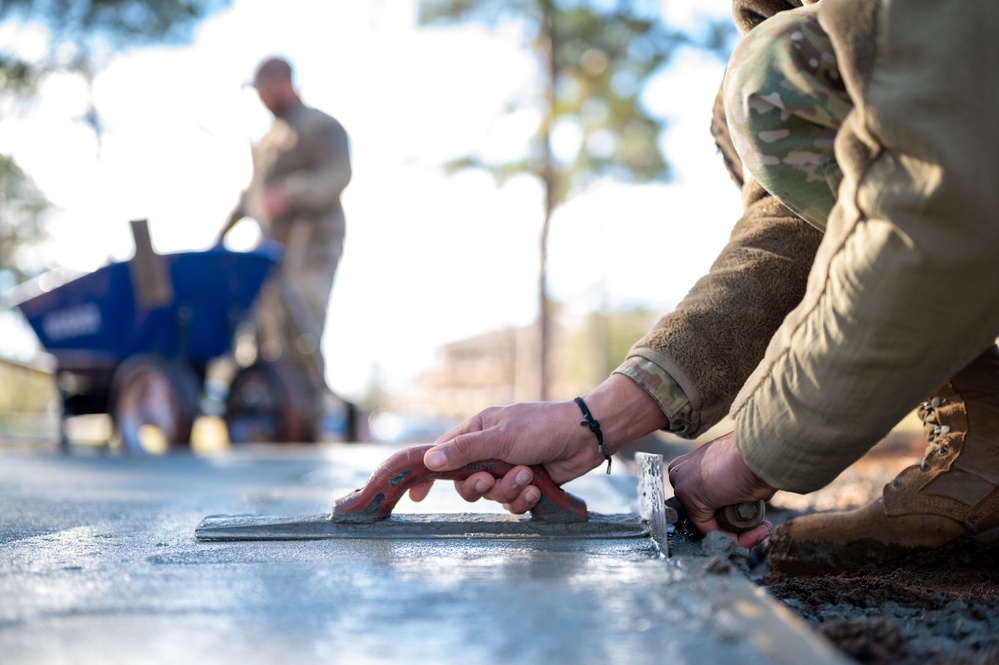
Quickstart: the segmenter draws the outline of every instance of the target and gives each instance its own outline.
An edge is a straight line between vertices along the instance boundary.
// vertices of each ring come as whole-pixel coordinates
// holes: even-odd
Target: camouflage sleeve
[[[691,426],[691,404],[678,382],[664,369],[651,360],[637,354],[629,357],[613,372],[627,377],[635,382],[654,398],[668,419],[670,431],[680,435],[686,434]]]

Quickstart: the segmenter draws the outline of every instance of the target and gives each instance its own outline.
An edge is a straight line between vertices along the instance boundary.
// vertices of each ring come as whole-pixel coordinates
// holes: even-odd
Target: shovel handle
[[[411,486],[429,480],[464,480],[476,473],[484,471],[500,479],[515,466],[509,463],[492,459],[473,463],[456,470],[440,472],[431,471],[423,463],[424,454],[433,446],[425,445],[408,448],[391,456],[374,471],[365,486],[335,501],[330,519],[334,522],[369,523],[387,519],[398,501]],[[583,500],[561,489],[541,465],[531,466],[533,473],[532,484],[541,491],[541,498],[531,511],[532,519],[550,522],[585,522],[588,518],[587,506]]]

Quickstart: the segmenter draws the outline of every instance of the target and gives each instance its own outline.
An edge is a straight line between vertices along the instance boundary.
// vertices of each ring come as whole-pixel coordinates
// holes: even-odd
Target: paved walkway
[[[199,543],[193,531],[204,515],[222,513],[303,514],[328,512],[334,499],[363,484],[371,470],[396,449],[374,445],[335,445],[321,448],[257,448],[214,457],[176,456],[145,458],[0,451],[0,661],[6,665],[183,663],[251,665],[277,663],[545,663],[698,663],[842,663],[829,648],[740,575],[705,575],[698,557],[660,558],[647,540],[531,541],[335,541]],[[600,513],[630,512],[627,477],[590,474],[567,487]],[[450,483],[439,483],[423,506],[402,500],[399,512],[449,512],[491,509],[485,502],[471,507],[459,500]]]

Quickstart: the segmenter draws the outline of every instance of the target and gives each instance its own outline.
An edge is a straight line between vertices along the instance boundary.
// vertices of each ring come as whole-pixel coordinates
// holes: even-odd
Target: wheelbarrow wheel
[[[190,445],[193,424],[199,408],[200,384],[194,372],[190,367],[152,355],[131,357],[121,364],[113,376],[110,398],[111,410],[116,440],[127,453],[165,452],[171,448]]]
[[[313,413],[313,400],[306,380],[299,369],[287,362],[279,361],[273,362],[260,361],[238,372],[231,383],[226,403],[226,421],[230,442],[234,444],[249,443],[313,442],[317,439]]]

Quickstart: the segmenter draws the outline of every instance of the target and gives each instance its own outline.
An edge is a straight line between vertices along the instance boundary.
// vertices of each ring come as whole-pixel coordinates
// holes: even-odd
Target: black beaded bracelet
[[[605,445],[603,436],[599,423],[591,414],[585,403],[581,397],[576,397],[574,400],[581,410],[584,415],[579,425],[587,427],[594,433],[597,439],[599,451],[605,458],[607,462],[606,474],[610,474],[611,470],[612,459]]]

